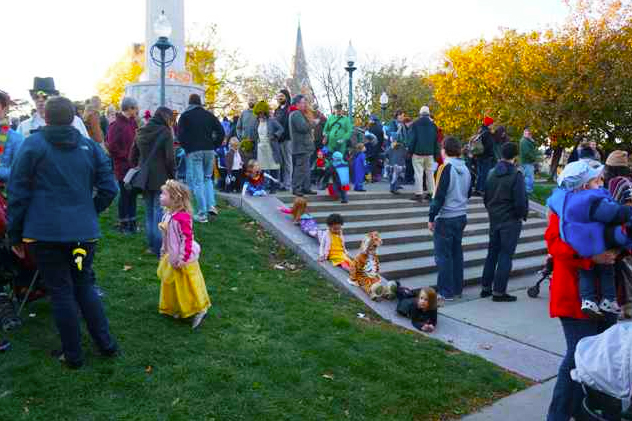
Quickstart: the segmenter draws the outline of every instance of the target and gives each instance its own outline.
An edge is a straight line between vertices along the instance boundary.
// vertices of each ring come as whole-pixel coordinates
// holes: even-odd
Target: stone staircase
[[[437,269],[434,258],[434,247],[431,233],[427,228],[429,207],[427,201],[422,204],[410,200],[412,193],[403,193],[396,196],[384,191],[372,191],[364,193],[349,192],[349,204],[342,204],[322,194],[309,197],[309,211],[315,218],[321,228],[326,228],[325,220],[330,213],[338,213],[343,216],[346,245],[352,256],[356,255],[366,232],[374,230],[379,232],[384,242],[379,251],[382,275],[388,280],[398,280],[405,286],[416,287],[436,285]],[[472,197],[468,206],[468,224],[465,229],[463,241],[464,255],[464,280],[467,285],[479,284],[487,251],[489,220],[481,198]],[[546,246],[543,237],[546,221],[539,213],[531,212],[528,220],[524,225],[513,262],[512,276],[532,273],[540,269],[545,262]],[[281,194],[278,199],[290,207],[294,197]]]

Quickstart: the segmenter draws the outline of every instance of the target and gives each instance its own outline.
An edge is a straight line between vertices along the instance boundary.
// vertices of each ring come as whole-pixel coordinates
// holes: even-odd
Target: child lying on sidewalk
[[[322,231],[319,237],[320,244],[318,261],[323,262],[329,260],[333,266],[342,268],[347,271],[350,271],[352,260],[349,256],[345,244],[344,237],[342,231],[342,227],[344,223],[342,216],[339,214],[330,214],[327,219],[328,230]]]
[[[401,315],[410,319],[414,327],[422,331],[429,333],[433,332],[436,328],[437,324],[437,295],[434,289],[428,287],[417,290],[411,290],[408,288],[398,286],[397,291],[398,304],[397,305],[397,312]]]

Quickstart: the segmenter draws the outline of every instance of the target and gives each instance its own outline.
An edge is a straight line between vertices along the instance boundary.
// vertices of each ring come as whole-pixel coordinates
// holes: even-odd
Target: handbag
[[[133,190],[135,189],[143,191],[145,190],[147,185],[149,168],[148,167],[149,163],[156,153],[158,148],[162,142],[157,140],[149,154],[140,166],[128,170],[124,177],[123,181],[125,189],[129,190]]]

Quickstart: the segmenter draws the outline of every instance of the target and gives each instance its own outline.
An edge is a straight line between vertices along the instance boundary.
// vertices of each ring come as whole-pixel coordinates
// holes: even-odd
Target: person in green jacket
[[[523,170],[525,181],[525,185],[527,194],[533,193],[535,164],[538,159],[538,153],[535,142],[531,134],[530,128],[526,127],[523,132],[523,136],[520,141],[519,146],[519,158]]]
[[[346,116],[340,103],[334,105],[334,114],[329,117],[324,127],[323,131],[330,154],[336,151],[340,151],[345,157],[347,146],[347,142],[350,138],[353,130],[353,126],[348,116]]]

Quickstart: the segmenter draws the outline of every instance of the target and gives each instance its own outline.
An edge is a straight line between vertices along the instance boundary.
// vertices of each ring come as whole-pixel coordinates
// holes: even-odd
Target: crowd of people
[[[212,305],[198,261],[201,246],[194,240],[194,222],[203,224],[219,213],[214,190],[262,196],[288,190],[296,197],[292,208],[281,208],[306,235],[319,239],[319,260],[347,270],[350,283],[362,289],[372,300],[398,299],[397,311],[426,333],[435,331],[438,305],[461,297],[463,289],[463,236],[467,221],[467,207],[472,195],[480,195],[490,219],[488,252],[481,278],[480,296],[496,302],[513,302],[518,298],[506,292],[513,258],[529,208],[539,153],[528,126],[518,142],[511,141],[506,129],[485,116],[477,133],[467,143],[442,133],[425,105],[414,120],[398,110],[388,125],[372,115],[367,127],[356,127],[338,103],[328,119],[301,94],[292,97],[286,89],[278,92],[274,111],[267,101],[251,98],[239,118],[220,120],[203,106],[200,95],[190,95],[187,108],[179,115],[165,106],[140,116],[138,103],[132,98],[123,98],[118,111],[109,108],[103,116],[98,96],[90,100],[81,114],[71,101],[59,95],[52,78],[36,78],[30,93],[36,107],[32,116],[13,126],[5,118],[12,103],[8,94],[0,92],[0,182],[7,187],[8,205],[7,235],[16,257],[32,256],[49,295],[63,348],[53,354],[72,369],[83,365],[78,314],[79,309],[100,352],[108,358],[118,355],[119,347],[111,332],[97,288],[93,263],[100,234],[98,216],[118,196],[118,230],[127,235],[137,235],[137,195],[144,199],[147,252],[159,258],[157,273],[161,283],[158,312],[177,318],[190,318],[193,329],[199,327]],[[620,317],[622,299],[616,288],[622,279],[615,264],[632,249],[632,178],[626,152],[614,151],[603,164],[595,145],[583,142],[557,179],[558,187],[549,199],[549,223],[545,237],[554,266],[551,284],[551,316],[560,318],[569,349],[560,369],[548,420],[567,420],[577,413],[582,391],[570,378],[575,347],[580,339],[604,331]],[[378,250],[382,242],[378,232],[368,232],[357,256],[350,256],[345,245],[342,215],[333,213],[327,219],[327,230],[320,230],[308,210],[308,197],[320,189],[347,204],[349,188],[364,193],[366,183],[384,179],[393,195],[398,195],[403,183],[414,184],[413,200],[429,202],[428,230],[432,233],[438,274],[436,287],[412,290],[380,277]]]

